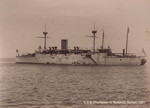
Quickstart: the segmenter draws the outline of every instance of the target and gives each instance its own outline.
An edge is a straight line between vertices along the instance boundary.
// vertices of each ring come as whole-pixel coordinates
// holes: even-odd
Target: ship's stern
[[[144,65],[147,61],[147,59],[146,58],[142,58],[141,61],[141,65]]]

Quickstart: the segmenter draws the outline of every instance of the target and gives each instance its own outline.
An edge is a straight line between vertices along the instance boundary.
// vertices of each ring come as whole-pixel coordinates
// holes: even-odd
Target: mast
[[[94,30],[92,31],[93,35],[93,51],[95,54],[95,40],[96,36],[95,35],[97,32],[97,30],[95,30],[95,20],[94,23]]]
[[[44,36],[45,37],[36,37],[39,38],[44,38],[44,49],[46,49],[46,39],[50,37],[47,37],[48,32],[46,32],[46,23],[45,25],[45,31],[43,32]]]
[[[47,32],[46,31],[46,23],[45,26],[45,32],[43,32],[44,36],[44,49],[46,49],[46,37],[47,39],[46,35],[49,33]]]
[[[127,55],[128,43],[128,37],[129,31],[129,27],[128,26],[127,31],[126,44],[126,55]]]
[[[95,54],[95,41],[96,35],[95,35],[97,32],[97,30],[95,30],[95,20],[94,23],[94,30],[92,31],[93,35],[94,36],[90,36],[86,35],[86,37],[92,37],[93,39],[93,51]]]

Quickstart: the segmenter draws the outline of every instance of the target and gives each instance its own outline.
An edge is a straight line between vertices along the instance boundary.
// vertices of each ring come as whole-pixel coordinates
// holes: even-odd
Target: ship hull
[[[127,66],[134,65],[142,65],[146,63],[146,59],[141,57],[121,57],[111,56],[107,56],[107,54],[103,53],[100,53],[96,54],[92,54],[90,55],[92,56],[88,57],[83,54],[52,54],[35,54],[35,56],[24,56],[26,57],[18,56],[16,58],[16,63],[21,63],[43,64],[51,64],[68,65],[97,65],[114,66],[112,65],[118,66],[116,65],[120,66],[129,65]]]

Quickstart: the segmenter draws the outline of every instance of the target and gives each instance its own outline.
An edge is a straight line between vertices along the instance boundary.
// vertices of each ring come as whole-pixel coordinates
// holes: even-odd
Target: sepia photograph
[[[150,108],[150,0],[0,0],[0,108]]]

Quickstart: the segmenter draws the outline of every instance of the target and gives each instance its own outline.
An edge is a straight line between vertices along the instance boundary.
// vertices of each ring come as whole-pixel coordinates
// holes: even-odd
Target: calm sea
[[[0,108],[67,108],[87,108],[85,107],[92,108],[129,108],[127,107],[134,108],[146,108],[150,107],[150,68],[148,63],[143,66],[68,66],[51,65],[31,64],[15,64],[14,59],[1,59],[0,64]]]

